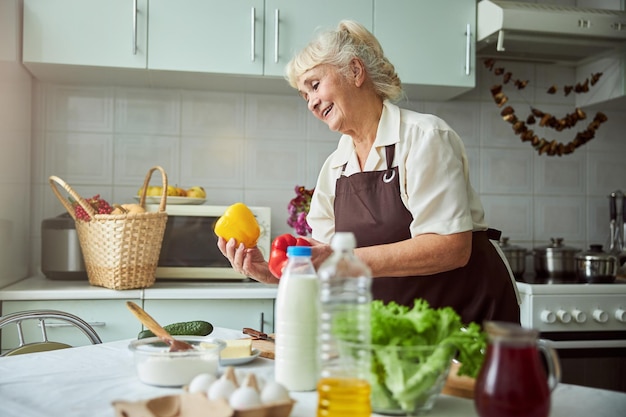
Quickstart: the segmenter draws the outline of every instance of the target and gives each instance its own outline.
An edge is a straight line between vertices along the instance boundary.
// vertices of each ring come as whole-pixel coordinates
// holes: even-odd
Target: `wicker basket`
[[[160,252],[167,220],[166,206],[167,192],[167,176],[163,168],[156,166],[150,169],[144,180],[143,192],[139,204],[145,208],[146,193],[152,174],[156,170],[160,171],[162,178],[163,192],[158,212],[115,214],[96,214],[92,207],[63,180],[55,176],[49,178],[50,185],[55,194],[75,221],[77,233],[83,254],[90,285],[119,290],[145,288],[154,284]],[[77,219],[70,201],[62,195],[56,184],[61,185],[84,209],[91,216],[89,221]]]

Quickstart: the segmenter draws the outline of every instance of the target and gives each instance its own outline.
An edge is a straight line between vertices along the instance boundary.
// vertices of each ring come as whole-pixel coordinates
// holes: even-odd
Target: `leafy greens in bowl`
[[[369,381],[371,386],[371,401],[373,411],[378,413],[404,415],[415,415],[428,411],[433,407],[436,397],[441,391],[445,383],[452,359],[456,357],[461,364],[459,374],[476,378],[482,365],[486,343],[486,336],[478,324],[474,323],[464,326],[458,314],[450,307],[432,309],[425,300],[417,299],[411,308],[391,302],[385,305],[380,299],[371,303],[371,345],[365,346],[349,341],[352,333],[350,322],[347,318],[342,325],[340,316],[334,326],[342,359],[349,362],[362,361],[364,354],[370,357]]]

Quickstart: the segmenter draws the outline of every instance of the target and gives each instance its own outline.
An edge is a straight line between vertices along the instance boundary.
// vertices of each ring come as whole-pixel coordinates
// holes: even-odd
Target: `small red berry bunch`
[[[101,198],[99,193],[91,198],[85,200],[94,210],[96,214],[109,214],[114,210],[107,201]],[[74,210],[76,218],[80,220],[86,221],[90,221],[90,217],[86,210],[76,201],[70,198],[70,201]]]

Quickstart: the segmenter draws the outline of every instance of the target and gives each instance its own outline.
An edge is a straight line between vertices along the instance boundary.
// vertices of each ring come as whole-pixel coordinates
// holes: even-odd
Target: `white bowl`
[[[177,387],[189,384],[196,375],[203,373],[217,375],[220,351],[225,348],[226,343],[220,339],[197,336],[176,336],[177,340],[184,341],[194,346],[193,350],[186,351],[170,352],[167,344],[157,337],[146,338],[132,341],[129,346],[134,355],[137,374],[140,380],[144,383],[157,386]]]

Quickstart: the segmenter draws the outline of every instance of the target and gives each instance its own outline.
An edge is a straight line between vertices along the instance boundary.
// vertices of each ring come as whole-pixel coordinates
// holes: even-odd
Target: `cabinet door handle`
[[[45,327],[48,328],[71,327],[73,327],[73,324],[64,322],[47,322],[46,320]],[[93,327],[104,327],[106,326],[106,322],[88,322],[89,325]],[[41,326],[41,323],[39,323],[38,326]]]
[[[470,75],[471,53],[471,25],[468,23],[466,26],[466,52],[465,69],[465,73],[466,75]]]
[[[137,55],[137,0],[133,0],[133,28],[132,45],[132,49],[133,55]]]
[[[274,62],[278,64],[279,50],[279,9],[275,9],[275,18],[274,45]]]
[[[251,61],[254,62],[255,60],[255,30],[256,22],[255,9],[253,6],[251,9]]]

